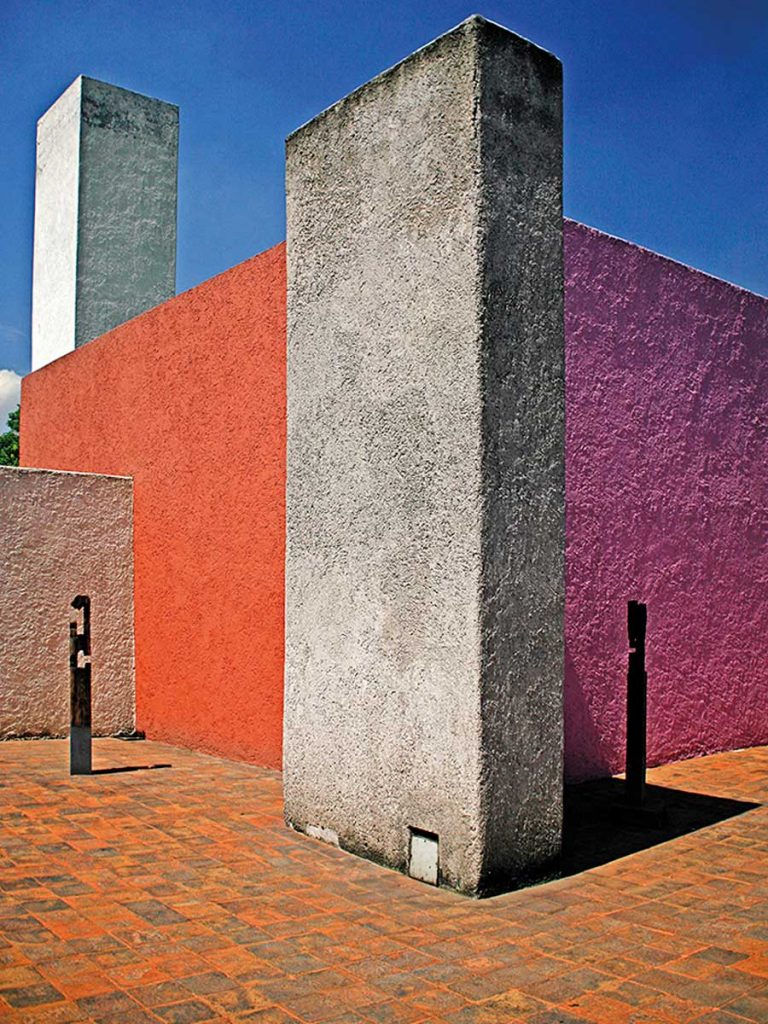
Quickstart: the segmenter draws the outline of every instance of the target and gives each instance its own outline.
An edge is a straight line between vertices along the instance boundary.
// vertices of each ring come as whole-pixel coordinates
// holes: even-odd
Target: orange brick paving
[[[768,812],[762,806],[699,831],[567,879],[489,900],[475,901],[426,886],[291,832],[283,825],[279,774],[158,744],[96,741],[95,767],[167,763],[173,767],[70,779],[62,740],[0,743],[0,1020],[5,1021],[99,1021],[108,1024],[188,1024],[199,1021],[253,1021],[262,1024],[394,1024],[427,1021],[437,1024],[578,1024],[659,1024],[687,1021],[715,1024],[768,1021]],[[687,761],[650,772],[653,783],[760,803],[768,790],[768,747]]]

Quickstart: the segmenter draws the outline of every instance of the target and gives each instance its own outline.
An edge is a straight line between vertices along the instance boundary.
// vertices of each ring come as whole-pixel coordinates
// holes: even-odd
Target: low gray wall
[[[135,727],[132,524],[132,482],[129,478],[0,467],[0,737],[66,735],[69,725],[68,624],[74,613],[69,605],[76,594],[89,594],[92,604],[93,734],[108,735]]]

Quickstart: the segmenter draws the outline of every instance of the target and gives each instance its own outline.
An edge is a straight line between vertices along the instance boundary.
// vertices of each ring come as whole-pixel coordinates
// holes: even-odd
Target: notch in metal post
[[[626,776],[626,796],[628,803],[638,806],[642,805],[645,797],[646,773],[647,714],[647,675],[645,665],[645,648],[647,617],[647,605],[634,601],[628,601],[628,628],[629,650],[627,681]]]
[[[91,717],[91,667],[90,660],[80,664],[80,654],[89,660],[91,652],[90,621],[90,598],[85,595],[77,595],[71,604],[74,609],[83,611],[83,630],[79,633],[77,619],[71,620],[69,627],[70,703],[70,775],[90,774],[92,769]]]

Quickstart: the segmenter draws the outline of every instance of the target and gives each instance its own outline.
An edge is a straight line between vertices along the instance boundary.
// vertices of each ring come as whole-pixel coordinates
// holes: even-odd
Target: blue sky
[[[80,72],[179,104],[181,111],[178,290],[184,290],[281,240],[284,236],[283,141],[288,133],[328,105],[472,13],[479,12],[555,52],[564,61],[566,117],[565,209],[568,216],[631,240],[765,295],[768,287],[768,0],[519,0],[391,2],[307,0],[260,2],[141,0],[0,0],[0,134],[3,140],[0,179],[4,224],[0,243],[0,368],[28,372],[35,121]]]

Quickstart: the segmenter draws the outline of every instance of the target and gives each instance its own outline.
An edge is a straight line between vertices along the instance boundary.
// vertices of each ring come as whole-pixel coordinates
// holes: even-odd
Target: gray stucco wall
[[[178,137],[178,107],[81,75],[38,122],[33,289],[32,363],[33,370],[175,295]]]
[[[76,615],[69,605],[76,594],[89,594],[92,603],[93,731],[99,736],[135,727],[132,522],[132,482],[129,478],[0,467],[0,739],[15,736],[64,736],[69,729],[68,621]]]
[[[296,828],[337,839],[344,848],[407,870],[410,827],[439,835],[441,883],[472,893],[492,891],[551,870],[559,850],[562,788],[563,388],[561,149],[561,69],[557,59],[499,27],[474,17],[337,104],[291,136],[287,145],[288,282],[288,446],[284,775],[287,820]]]

